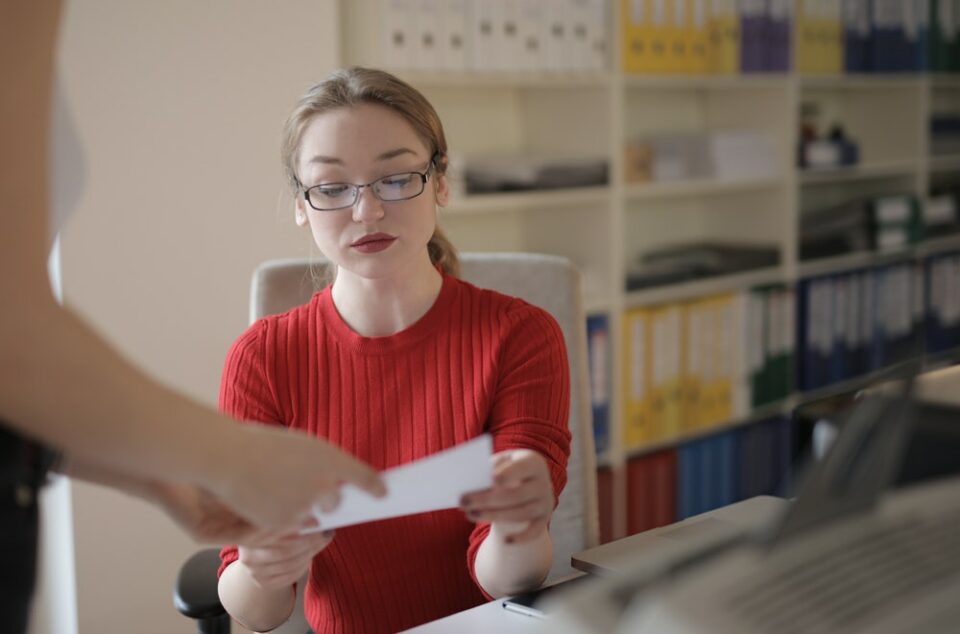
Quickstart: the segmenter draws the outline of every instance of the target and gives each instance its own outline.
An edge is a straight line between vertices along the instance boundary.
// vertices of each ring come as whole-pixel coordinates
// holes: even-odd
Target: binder
[[[668,26],[668,20],[672,22],[673,16],[672,0],[621,0],[623,47],[623,68],[626,73],[666,73],[672,70],[670,44],[670,30]]]
[[[709,4],[710,10],[708,25],[708,72],[716,74],[737,74],[740,69],[740,19],[736,0],[712,0]]]
[[[473,70],[484,72],[499,70],[499,50],[501,50],[500,36],[501,28],[499,10],[500,0],[484,0],[472,2],[470,38],[471,53],[470,57],[473,61]]]
[[[470,0],[445,0],[442,4],[440,43],[440,62],[443,70],[454,72],[464,72],[470,68],[468,35],[470,16]]]
[[[704,378],[703,357],[703,348],[709,336],[705,329],[702,305],[700,301],[691,301],[684,308],[684,322],[685,334],[683,344],[684,359],[683,373],[684,393],[681,431],[686,432],[695,430],[702,426],[701,400]]]
[[[667,7],[665,32],[667,41],[667,51],[665,72],[675,74],[686,74],[691,73],[694,67],[692,53],[689,49],[691,41],[689,11],[689,0],[666,0]],[[654,0],[655,6],[660,0]]]
[[[706,74],[709,70],[708,52],[709,48],[708,13],[707,0],[686,0],[686,18],[684,26],[687,56],[686,71],[695,74]]]
[[[944,73],[956,71],[958,62],[958,47],[957,8],[955,0],[930,0],[930,17],[928,45],[928,53],[929,57],[928,66],[931,71]]]
[[[612,48],[612,42],[609,31],[608,0],[590,0],[590,4],[587,25],[589,45],[589,60],[588,69],[597,71],[606,69],[609,65],[609,55]]]
[[[679,434],[682,402],[682,383],[681,368],[682,361],[681,338],[682,326],[681,322],[682,314],[678,305],[666,305],[650,309],[651,328],[649,349],[651,362],[650,371],[651,390],[650,395],[650,417],[649,434],[645,440],[649,442],[656,442],[675,437]]]
[[[592,7],[591,0],[565,0],[567,4],[569,30],[571,46],[571,70],[590,70],[592,57],[589,27],[591,20]]]
[[[519,55],[514,65],[514,70],[530,72],[542,71],[547,69],[546,50],[546,20],[543,12],[548,8],[541,0],[515,0],[516,6]]]
[[[441,56],[443,49],[443,2],[439,0],[414,0],[416,11],[414,19],[415,25],[415,44],[413,54],[413,68],[417,70],[426,71],[440,70],[445,66]]]
[[[740,0],[741,48],[740,68],[743,73],[762,72],[766,70],[765,55],[765,45],[768,20],[768,0]]]
[[[648,455],[632,459],[627,464],[627,534],[631,535],[651,529],[656,526],[656,507],[657,487],[654,481],[654,465],[653,456]]]
[[[845,72],[850,73],[864,73],[871,70],[870,48],[870,9],[869,0],[843,0],[843,9],[844,55]]]
[[[672,449],[655,453],[653,459],[654,509],[654,528],[670,524],[677,520],[676,503],[676,490],[677,466],[676,451]]]
[[[793,0],[767,0],[768,19],[764,41],[765,71],[770,72],[788,72],[791,67],[791,54],[793,43],[792,35],[794,18],[792,14]]]
[[[597,490],[599,525],[599,540],[601,544],[609,542],[614,538],[613,525],[613,509],[614,505],[613,486],[613,474],[611,468],[599,468],[597,471]]]
[[[609,423],[609,386],[610,360],[609,329],[607,315],[595,315],[587,318],[587,332],[591,403],[592,416],[595,447],[597,454],[602,454],[609,449],[610,432]]]
[[[414,68],[416,64],[416,53],[418,30],[416,20],[418,13],[418,0],[381,0],[382,17],[381,32],[383,63],[385,67],[394,70],[408,70]]]
[[[626,449],[638,448],[648,442],[652,436],[651,423],[651,399],[649,335],[651,316],[647,308],[629,310],[624,316],[624,342],[627,361],[624,365],[624,411],[625,415],[624,428],[624,445]]]
[[[872,14],[872,31],[871,54],[874,64],[874,70],[878,72],[895,72],[901,69],[902,52],[904,47],[903,17],[901,0],[871,0]]]

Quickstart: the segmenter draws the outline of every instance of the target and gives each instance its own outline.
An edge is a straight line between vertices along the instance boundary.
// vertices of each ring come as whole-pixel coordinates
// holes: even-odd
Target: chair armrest
[[[174,590],[174,603],[177,610],[183,615],[196,620],[204,620],[218,618],[226,614],[218,595],[218,583],[217,572],[220,562],[219,549],[206,549],[195,553],[181,567]]]

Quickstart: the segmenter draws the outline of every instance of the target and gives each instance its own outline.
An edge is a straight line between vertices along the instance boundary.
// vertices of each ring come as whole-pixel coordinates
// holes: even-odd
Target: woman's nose
[[[375,195],[370,187],[364,187],[360,191],[353,210],[353,221],[363,223],[370,223],[380,220],[384,215],[383,203]]]

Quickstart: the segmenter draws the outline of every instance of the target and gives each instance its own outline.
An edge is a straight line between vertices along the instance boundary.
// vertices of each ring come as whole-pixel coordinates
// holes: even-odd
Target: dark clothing
[[[27,440],[0,423],[0,572],[0,617],[3,621],[2,631],[22,634],[26,632],[31,598],[35,587],[38,532],[38,492],[54,459],[54,454],[37,443]]]

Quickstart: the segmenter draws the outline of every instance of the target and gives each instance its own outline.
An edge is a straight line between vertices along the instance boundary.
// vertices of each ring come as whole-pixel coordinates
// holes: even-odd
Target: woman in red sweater
[[[318,247],[335,266],[334,281],[302,307],[258,321],[237,340],[227,358],[221,387],[220,408],[239,419],[265,421],[318,435],[381,470],[408,463],[489,432],[494,439],[493,488],[466,496],[460,509],[421,514],[342,528],[336,534],[280,535],[255,547],[224,548],[219,589],[224,606],[236,620],[257,631],[272,629],[285,621],[293,610],[296,580],[309,571],[304,611],[315,632],[396,632],[476,605],[488,599],[539,586],[549,570],[553,551],[547,525],[565,481],[568,453],[569,369],[561,330],[549,314],[522,301],[459,280],[457,254],[436,223],[437,206],[448,204],[446,139],[439,118],[430,103],[413,87],[382,71],[356,68],[338,71],[306,93],[286,123],[282,154],[284,167],[295,194],[296,224],[309,228]]]

